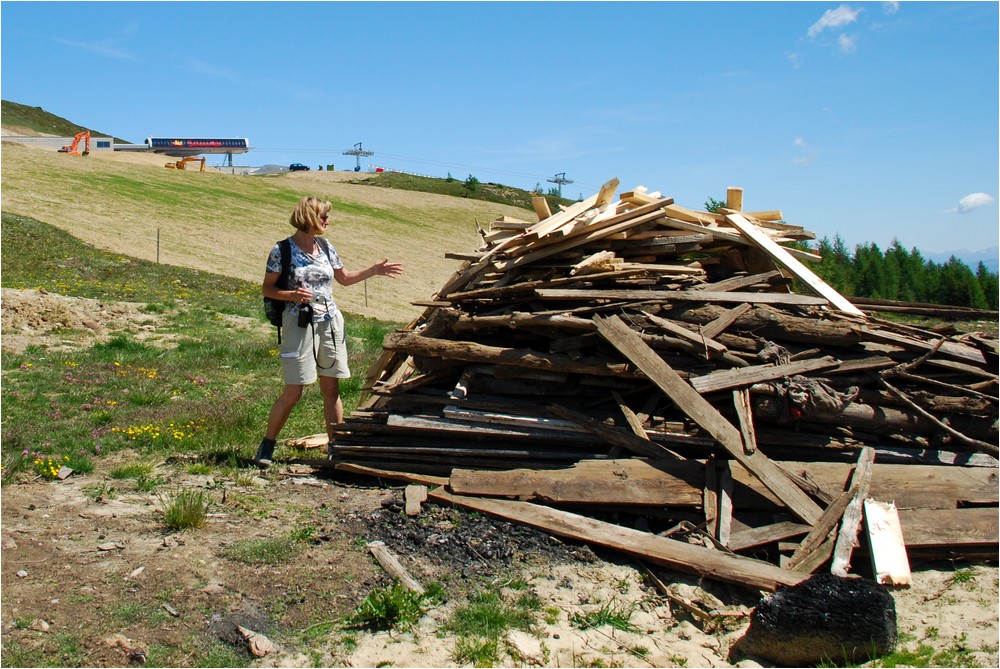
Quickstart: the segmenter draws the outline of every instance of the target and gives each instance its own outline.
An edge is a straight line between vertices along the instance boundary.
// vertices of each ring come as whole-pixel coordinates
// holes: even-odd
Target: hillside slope
[[[444,258],[446,252],[471,252],[479,246],[476,222],[485,227],[501,214],[534,221],[532,211],[500,204],[432,194],[371,187],[344,182],[344,172],[305,172],[250,177],[163,169],[164,158],[132,154],[92,154],[86,158],[5,142],[2,149],[2,210],[45,221],[94,246],[117,253],[260,282],[267,253],[275,241],[293,232],[287,221],[296,201],[307,194],[331,200],[335,213],[328,235],[349,269],[360,268],[387,257],[403,263],[406,274],[397,280],[376,279],[336,291],[338,302],[346,312],[408,322],[423,310],[410,302],[430,298],[461,264]]]

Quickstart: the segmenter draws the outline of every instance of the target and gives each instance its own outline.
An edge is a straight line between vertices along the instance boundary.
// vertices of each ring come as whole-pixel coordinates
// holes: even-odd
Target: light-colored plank
[[[532,204],[539,221],[543,221],[549,218],[552,214],[547,199],[543,196],[537,195],[532,197]]]
[[[405,512],[407,516],[418,516],[421,510],[421,505],[427,498],[428,489],[425,485],[411,484],[406,486],[404,490]]]
[[[718,501],[718,511],[715,537],[724,547],[729,545],[733,522],[733,480],[728,462],[724,460],[721,464],[721,470],[718,477],[719,486]]]
[[[864,317],[864,313],[838,292],[827,284],[792,255],[789,250],[777,244],[760,228],[739,214],[730,214],[725,217],[727,222],[740,231],[743,235],[780,265],[790,271],[800,280],[818,294],[825,298],[838,310],[855,315]]]
[[[877,582],[883,585],[900,586],[910,586],[912,578],[899,516],[895,504],[866,499],[863,506],[865,523],[872,562],[873,570]]]
[[[738,212],[742,212],[743,206],[743,189],[738,187],[727,187],[726,208]]]

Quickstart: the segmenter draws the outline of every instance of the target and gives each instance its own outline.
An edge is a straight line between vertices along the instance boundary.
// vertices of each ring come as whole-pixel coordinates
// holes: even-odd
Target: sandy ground
[[[2,486],[2,620],[4,644],[21,648],[50,647],[68,634],[78,639],[88,666],[120,666],[127,662],[124,648],[192,648],[183,665],[194,664],[198,646],[217,636],[220,620],[258,621],[278,646],[273,652],[252,662],[253,666],[454,667],[455,639],[440,630],[458,602],[454,600],[431,609],[411,631],[352,633],[350,645],[341,631],[330,631],[308,645],[300,641],[302,629],[347,614],[384,575],[362,548],[367,536],[363,520],[383,508],[387,497],[401,498],[400,487],[328,479],[306,465],[281,465],[248,481],[228,474],[191,476],[180,463],[154,462],[164,490],[183,486],[208,492],[217,500],[206,528],[177,534],[162,526],[158,493],[140,493],[106,474],[129,455],[98,459],[98,471],[60,481],[27,480]],[[656,570],[676,599],[667,599],[646,583],[642,568],[621,556],[603,555],[597,561],[565,560],[525,563],[522,578],[552,612],[533,635],[511,635],[504,666],[767,667],[729,654],[733,644],[744,634],[759,594],[669,571]],[[998,667],[998,571],[995,564],[915,563],[912,587],[893,589],[902,648],[925,644],[941,650],[965,649],[971,666]],[[128,327],[155,334],[156,318],[138,313],[138,305],[114,304],[29,291],[2,291],[3,350],[16,350],[27,342],[49,346],[63,345],[56,326],[89,330],[95,340]],[[225,547],[242,538],[277,536],[307,522],[324,539],[296,558],[266,569],[241,566],[220,557]],[[572,623],[573,616],[608,606],[632,611],[633,633],[602,627],[585,631]],[[456,568],[401,554],[404,566],[423,582],[455,577]],[[678,598],[723,615],[711,622],[700,621],[675,604]],[[94,495],[101,485],[117,489],[117,494]],[[124,615],[125,607],[145,613],[137,619]],[[281,460],[297,453],[281,447]],[[163,613],[163,603],[178,615]]]
[[[220,477],[193,477],[162,466],[156,471],[173,485],[230,493],[228,500],[216,505],[206,528],[175,534],[160,526],[156,495],[123,492],[115,499],[96,501],[89,495],[100,480],[121,486],[101,472],[62,481],[9,484],[2,488],[3,641],[30,647],[49,643],[58,635],[76,634],[82,640],[89,666],[122,666],[122,648],[112,646],[120,635],[132,647],[148,649],[172,644],[193,649],[213,635],[212,620],[243,615],[276,645],[274,652],[252,662],[252,666],[348,666],[455,667],[455,638],[440,630],[458,604],[456,600],[430,609],[411,631],[353,632],[348,646],[341,631],[331,631],[309,646],[295,636],[317,621],[346,614],[382,575],[354,538],[368,539],[351,520],[377,510],[388,493],[401,498],[401,490],[342,485],[295,466],[272,471],[248,486]],[[643,573],[635,566],[610,556],[592,563],[561,562],[527,568],[522,577],[553,615],[532,634],[512,634],[504,666],[756,667],[770,664],[729,656],[733,645],[745,632],[755,595],[678,574],[659,571],[675,596],[726,615],[718,625],[703,623],[643,585]],[[942,649],[965,648],[974,651],[971,666],[997,666],[997,568],[974,564],[968,582],[954,583],[955,569],[942,565],[915,565],[913,586],[893,591],[902,646],[914,649],[918,642]],[[277,536],[302,520],[295,517],[297,508],[322,509],[311,516],[330,540],[285,563],[258,569],[238,565],[219,557],[223,547],[244,538]],[[632,633],[605,626],[582,631],[570,618],[608,605],[631,611]],[[250,529],[237,501],[253,495],[282,499]],[[425,563],[403,555],[403,566],[426,584],[436,575]],[[129,619],[121,612],[126,603],[147,613],[141,620]],[[179,615],[163,616],[162,602]]]

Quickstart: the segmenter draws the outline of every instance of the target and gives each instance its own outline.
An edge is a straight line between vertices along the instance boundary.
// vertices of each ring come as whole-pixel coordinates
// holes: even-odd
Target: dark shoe
[[[274,450],[276,444],[275,440],[264,438],[260,444],[254,461],[260,468],[265,469],[271,467]]]

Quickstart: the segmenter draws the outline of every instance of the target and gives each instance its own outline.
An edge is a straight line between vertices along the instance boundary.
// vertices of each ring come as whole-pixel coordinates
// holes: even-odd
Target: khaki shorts
[[[283,316],[281,335],[282,341],[279,354],[285,383],[289,385],[307,385],[315,382],[318,375],[343,379],[351,376],[348,366],[348,356],[343,314],[338,310],[333,311],[332,320],[319,322],[304,328],[298,326],[296,318],[290,316],[287,310]]]

